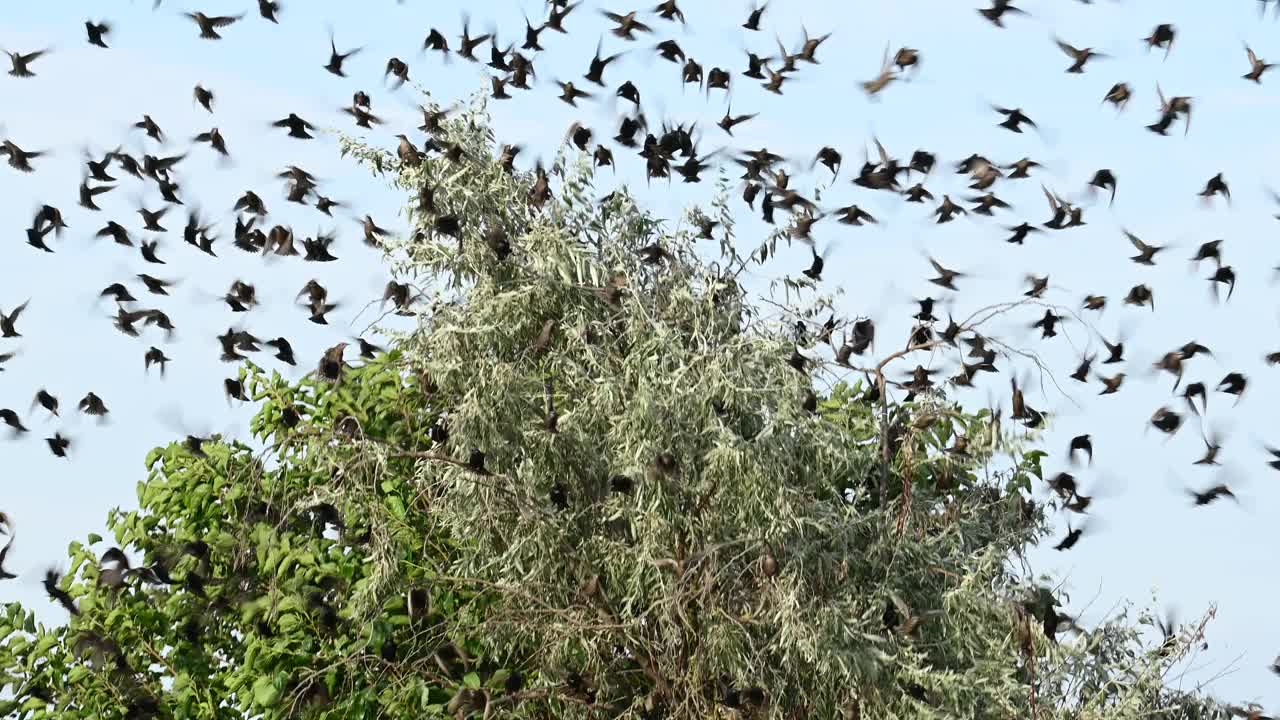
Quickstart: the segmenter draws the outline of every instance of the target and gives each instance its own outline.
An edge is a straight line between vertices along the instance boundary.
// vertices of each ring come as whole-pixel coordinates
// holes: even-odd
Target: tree
[[[293,385],[250,366],[242,374],[260,408],[250,428],[264,447],[192,438],[152,452],[136,511],[108,514],[116,545],[141,556],[124,572],[119,551],[96,555],[100,537],[72,545],[66,579],[52,579],[75,612],[68,627],[38,627],[29,611],[11,604],[0,621],[0,666],[13,697],[2,710],[19,718],[460,717],[1030,717],[1059,718],[1216,717],[1212,703],[1164,690],[1162,675],[1195,635],[1150,650],[1121,618],[1061,644],[1055,598],[1009,561],[1046,533],[1044,511],[1025,497],[1044,454],[1011,442],[989,413],[966,414],[936,389],[916,388],[911,403],[887,403],[887,364],[866,369],[874,383],[839,384],[823,399],[812,384],[830,328],[810,320],[801,342],[762,312],[735,278],[749,260],[737,254],[724,184],[711,212],[692,211],[689,226],[719,227],[721,258],[706,262],[690,227],[669,230],[620,189],[597,201],[585,157],[560,157],[550,171],[517,172],[495,145],[480,101],[448,118],[437,140],[447,152],[409,166],[385,151],[345,140],[342,148],[408,193],[415,234],[387,244],[387,252],[423,286],[416,330],[399,336],[394,350],[329,382],[313,377]],[[816,318],[825,304],[794,301],[787,317]]]

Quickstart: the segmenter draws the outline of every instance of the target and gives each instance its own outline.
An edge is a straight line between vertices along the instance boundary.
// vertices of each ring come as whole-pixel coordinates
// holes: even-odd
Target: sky
[[[1043,310],[1028,307],[992,329],[1008,342],[1038,352],[1062,388],[1020,366],[1030,404],[1053,413],[1045,439],[1046,475],[1070,469],[1097,499],[1085,536],[1070,553],[1038,548],[1031,565],[1058,576],[1087,625],[1125,601],[1175,607],[1186,622],[1217,606],[1207,643],[1181,682],[1206,682],[1219,697],[1280,707],[1280,679],[1267,671],[1280,646],[1271,606],[1278,582],[1267,569],[1280,501],[1280,474],[1266,467],[1265,443],[1280,446],[1269,408],[1280,387],[1262,357],[1280,349],[1274,266],[1280,263],[1273,187],[1280,74],[1248,83],[1244,44],[1280,61],[1274,22],[1252,0],[1200,3],[1024,0],[1003,31],[983,21],[969,1],[905,0],[882,4],[795,0],[770,4],[758,33],[741,29],[746,3],[684,0],[685,27],[641,13],[657,32],[628,43],[610,35],[598,2],[589,0],[565,22],[570,34],[543,33],[535,90],[490,103],[499,140],[525,145],[521,166],[552,157],[575,120],[611,137],[626,103],[611,96],[624,79],[636,82],[650,121],[696,122],[700,151],[767,147],[790,161],[796,187],[831,209],[856,202],[882,222],[860,228],[819,221],[813,235],[826,260],[823,287],[844,314],[876,317],[884,355],[909,330],[914,298],[932,295],[959,318],[983,305],[1020,298],[1027,273],[1050,276],[1049,301],[1075,309],[1089,292],[1109,296],[1106,312],[1068,321],[1058,337],[1042,341],[1030,327]],[[48,150],[28,176],[0,164],[0,312],[31,299],[15,340],[0,340],[0,352],[20,351],[0,375],[0,406],[17,409],[32,432],[20,440],[0,440],[1,509],[13,519],[17,538],[5,566],[21,577],[0,584],[0,601],[22,600],[50,623],[66,619],[40,593],[41,571],[64,558],[66,543],[104,529],[108,507],[134,508],[146,450],[186,433],[225,432],[245,440],[252,406],[225,400],[221,384],[236,368],[219,362],[215,336],[232,326],[291,339],[300,367],[292,370],[263,355],[257,362],[299,378],[326,347],[365,331],[389,274],[376,251],[361,244],[358,220],[368,213],[384,228],[404,230],[400,195],[339,156],[332,131],[302,142],[269,125],[290,113],[390,148],[402,130],[421,143],[418,89],[384,83],[385,61],[395,55],[410,64],[410,79],[445,105],[487,86],[485,66],[419,52],[429,28],[440,28],[456,47],[465,9],[474,35],[496,28],[503,45],[523,41],[524,17],[544,17],[542,0],[493,3],[294,0],[285,4],[277,26],[257,16],[250,0],[210,0],[204,5],[64,1],[0,6],[0,49],[53,51],[34,63],[35,79],[0,75],[0,134],[27,150]],[[95,214],[75,204],[86,148],[97,158],[119,145],[136,154],[190,154],[177,170],[187,203],[220,226],[216,260],[180,242],[186,207],[168,213],[157,266],[92,234],[112,218],[144,238],[136,208],[162,205],[155,188],[124,175]],[[1030,179],[1001,181],[994,189],[1013,209],[936,226],[931,209],[849,184],[874,136],[903,163],[919,147],[935,152],[940,164],[923,183],[939,198],[971,196],[951,166],[974,152],[1004,164],[1028,156],[1044,164]],[[232,204],[249,188],[266,200],[270,224],[288,224],[300,235],[336,230],[335,263],[265,262],[231,247]],[[1224,437],[1220,468],[1192,465],[1205,449],[1201,426],[1150,363],[1193,338],[1214,351],[1189,361],[1186,378],[1214,386],[1231,370],[1251,379],[1241,401],[1212,392],[1203,431]],[[794,52],[804,32],[833,34],[776,97],[741,75],[747,50],[776,55],[776,38]],[[666,218],[711,196],[715,184],[645,183],[638,160],[614,145],[618,179]],[[153,330],[131,339],[112,328],[113,306],[97,292],[114,281],[126,282],[146,307],[164,308],[179,329],[171,342]],[[1032,236],[1024,246],[1005,244],[1003,227],[1051,217],[1039,183],[1084,206],[1086,227]],[[1099,397],[1100,384],[1069,381],[1083,351],[1102,352],[1099,336],[1126,339],[1126,363],[1098,368],[1128,373],[1119,394]],[[653,44],[672,37],[699,63],[732,71],[732,93],[681,88],[679,67],[655,56]],[[331,218],[286,201],[276,171],[298,164],[320,178],[322,193],[348,204]],[[1229,303],[1214,303],[1206,279],[1212,268],[1187,262],[1200,243],[1217,238],[1240,280]],[[859,84],[876,76],[886,46],[919,48],[921,66],[871,99]],[[24,229],[43,202],[62,207],[69,227],[47,255],[24,245]],[[1194,98],[1191,130],[1158,137],[1142,128],[1158,117],[1157,82],[1167,94]],[[342,302],[327,327],[310,324],[292,297],[313,277]],[[797,245],[747,278],[763,294],[772,279],[808,267],[809,250]],[[362,135],[339,110],[357,89],[369,92],[383,128]],[[247,15],[216,42],[199,39],[188,11]],[[232,314],[218,298],[236,278],[255,284],[263,305],[246,314]],[[1007,374],[955,396],[969,407],[1008,401]],[[1016,135],[997,127],[991,104],[1023,108],[1041,127]],[[1183,488],[1228,482],[1241,500],[1196,508]],[[1152,268],[1135,265],[1121,228],[1168,248]],[[599,42],[606,53],[625,51],[597,89],[581,78]],[[743,251],[763,240],[771,229],[734,199]],[[1187,414],[1185,427],[1167,441],[1146,420],[1162,404]],[[928,284],[930,256],[968,274],[953,294]],[[1120,181],[1113,208],[1084,191],[1099,168],[1111,168]],[[1092,433],[1097,459],[1092,467],[1071,467],[1065,454],[1069,437]],[[1106,53],[1076,76],[1053,38]],[[347,62],[347,79],[324,72],[331,27],[339,49],[365,48]],[[90,389],[110,406],[111,422],[99,426],[73,409]],[[168,298],[146,297],[133,276],[141,271],[180,282]],[[1180,31],[1171,54],[1149,50],[1141,39],[1166,21]],[[809,164],[823,144],[843,152],[846,166],[836,179]],[[216,125],[228,141],[230,163],[189,139]],[[557,78],[601,95],[574,108],[557,100]],[[83,20],[110,20],[109,51],[86,45]],[[1142,282],[1154,289],[1157,311],[1120,304],[1128,288]],[[1198,202],[1205,180],[1222,171],[1233,201]],[[143,371],[143,353],[153,344],[173,359],[165,378]],[[1123,113],[1099,101],[1120,80],[1136,94]],[[130,126],[150,113],[169,137],[161,147]],[[61,419],[29,406],[41,387],[62,399]],[[55,459],[42,441],[59,430],[72,439],[70,460]],[[733,114],[760,113],[727,136],[714,125],[731,103]],[[197,82],[217,93],[212,117],[191,100]]]

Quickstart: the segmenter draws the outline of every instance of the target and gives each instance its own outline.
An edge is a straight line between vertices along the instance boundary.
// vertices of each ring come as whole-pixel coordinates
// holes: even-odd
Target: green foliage
[[[734,278],[744,262],[725,239],[719,262],[705,263],[695,235],[649,217],[621,190],[597,202],[588,163],[559,157],[545,178],[557,178],[554,195],[540,193],[537,173],[508,172],[495,157],[482,103],[451,116],[441,140],[463,151],[463,159],[429,158],[416,168],[401,168],[393,154],[348,141],[342,148],[408,192],[414,233],[387,245],[401,267],[435,294],[394,350],[328,384],[308,379],[294,385],[249,366],[243,376],[260,408],[251,428],[266,450],[220,441],[176,443],[152,452],[135,511],[109,513],[114,542],[141,557],[124,586],[115,588],[96,548],[73,543],[65,587],[80,606],[68,627],[41,628],[28,610],[10,604],[0,619],[0,677],[9,692],[0,713],[17,718],[366,718],[477,717],[1062,718],[1215,717],[1211,705],[1163,690],[1162,675],[1177,656],[1146,650],[1135,627],[1118,619],[1058,646],[1040,630],[1046,597],[1011,561],[1045,533],[1042,510],[1026,499],[1043,453],[1003,454],[1009,446],[994,417],[966,413],[934,392],[885,410],[868,387],[840,384],[819,401],[808,371],[796,371],[793,339],[758,313]],[[730,239],[733,225],[722,192],[710,211]],[[460,238],[440,234],[436,219],[448,213],[462,220]],[[657,243],[665,259],[647,264],[637,251]]]
[[[476,595],[431,588],[420,611],[408,613],[406,588],[449,566],[450,547],[409,482],[411,460],[364,461],[345,440],[352,432],[406,448],[427,435],[432,413],[415,378],[402,378],[394,352],[348,373],[339,387],[308,380],[295,386],[250,367],[243,375],[261,408],[252,423],[256,435],[274,440],[265,454],[256,456],[245,445],[209,440],[196,452],[184,442],[155,449],[147,459],[148,478],[138,486],[138,511],[110,513],[107,521],[117,544],[142,556],[136,568],[158,568],[173,584],[137,573],[117,590],[104,583],[96,549],[73,542],[66,586],[80,609],[68,627],[38,628],[30,611],[9,604],[0,631],[0,671],[15,699],[0,707],[0,715],[27,719],[149,717],[146,708],[170,718],[422,717],[445,708],[459,687],[495,677],[496,668],[471,661],[466,638],[449,639],[439,622],[439,613],[470,613]],[[286,408],[302,419],[291,429],[284,425]]]
[[[727,696],[749,715],[836,717],[860,708],[863,717],[1023,716],[1032,695],[1034,659],[1052,654],[1043,634],[1028,633],[1027,582],[1006,562],[1044,534],[1041,511],[1025,499],[1044,453],[1022,452],[1012,464],[993,462],[1006,443],[997,423],[926,395],[890,414],[885,438],[878,409],[863,391],[841,387],[813,413],[810,375],[792,367],[792,338],[760,316],[734,278],[745,262],[726,240],[717,262],[706,263],[695,235],[680,227],[671,230],[636,207],[623,189],[596,201],[586,156],[558,157],[549,174],[562,179],[557,197],[542,208],[530,202],[535,176],[504,170],[492,157],[481,103],[450,122],[444,139],[468,154],[460,165],[439,157],[397,172],[394,182],[412,197],[432,189],[436,212],[413,212],[416,233],[393,247],[442,294],[400,346],[409,368],[430,378],[448,417],[453,464],[422,459],[413,480],[432,495],[432,518],[459,543],[452,577],[437,580],[458,589],[482,589],[494,598],[484,617],[459,619],[458,631],[475,628],[487,656],[513,660],[549,694],[526,702],[553,717],[586,717],[588,705],[616,717],[706,717],[724,711]],[[1134,693],[1160,697],[1157,665],[1141,666],[1143,682],[1045,693],[1043,710],[1073,717],[1133,704]],[[375,168],[396,166],[391,154],[351,142],[343,149]],[[433,232],[433,218],[447,213],[464,219],[460,240]],[[885,628],[889,608],[919,626],[909,633]],[[459,467],[456,459],[483,451],[484,474]],[[712,213],[732,235],[723,186]],[[485,241],[496,232],[511,239],[509,258]],[[1108,636],[1137,649],[1137,634]],[[887,476],[884,506],[876,489],[882,469]],[[794,315],[813,316],[796,301]],[[546,346],[536,339],[554,327]]]

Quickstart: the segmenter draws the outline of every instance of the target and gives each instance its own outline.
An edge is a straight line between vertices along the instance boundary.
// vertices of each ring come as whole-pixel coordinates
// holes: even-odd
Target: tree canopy
[[[11,603],[0,616],[0,672],[7,694],[0,711],[16,718],[410,718],[433,717],[1210,718],[1227,712],[1207,700],[1165,688],[1165,673],[1200,637],[1191,631],[1153,649],[1123,613],[1097,628],[1074,628],[1059,598],[1019,562],[1025,549],[1045,537],[1045,511],[1028,497],[1044,454],[1012,439],[989,412],[966,413],[937,390],[921,390],[907,404],[884,404],[884,374],[822,386],[835,364],[823,353],[822,301],[788,298],[788,317],[808,318],[805,333],[766,315],[737,277],[743,265],[723,197],[672,226],[646,213],[623,189],[598,200],[586,157],[564,153],[549,170],[517,171],[493,138],[481,101],[444,119],[438,140],[446,152],[413,162],[348,139],[342,149],[404,191],[415,234],[386,243],[387,256],[420,287],[415,330],[397,335],[391,351],[343,370],[335,382],[314,375],[294,384],[250,366],[241,374],[259,407],[252,445],[223,438],[189,438],[151,452],[135,510],[109,513],[112,542],[93,536],[70,547],[66,575],[50,574],[48,588],[72,613],[67,626],[40,626],[29,609]]]

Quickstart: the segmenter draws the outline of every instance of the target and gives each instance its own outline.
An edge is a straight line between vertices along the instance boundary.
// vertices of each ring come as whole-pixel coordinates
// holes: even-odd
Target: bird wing
[[[1055,44],[1066,54],[1074,58],[1080,54],[1080,50],[1061,40],[1062,39],[1055,38]]]
[[[1055,195],[1042,184],[1041,187],[1050,205],[1052,211],[1056,212],[1059,208],[1059,204]]]
[[[16,323],[21,314],[26,308],[30,300],[28,300],[15,308],[8,316],[8,322],[11,324]]]
[[[226,27],[241,19],[243,14],[239,15],[233,16],[220,16],[208,18],[208,24],[213,27]]]
[[[873,140],[877,148],[882,164],[887,165],[890,163],[890,159],[885,149],[878,139],[873,136]]]

